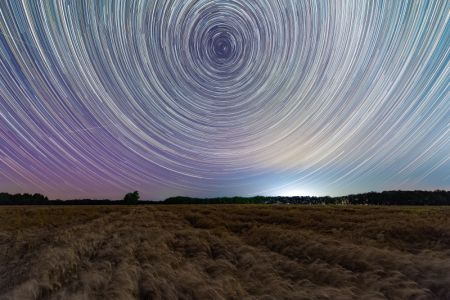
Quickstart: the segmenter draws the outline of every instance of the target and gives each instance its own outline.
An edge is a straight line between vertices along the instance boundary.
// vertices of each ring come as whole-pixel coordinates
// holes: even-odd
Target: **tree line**
[[[97,199],[85,199],[63,200],[58,199],[54,200],[49,200],[48,197],[38,193],[32,194],[24,193],[26,194],[18,194],[0,193],[0,205],[88,205],[129,204],[147,204],[154,203],[151,201],[139,201],[140,196],[138,190],[130,193],[126,194],[123,200],[115,200],[105,199],[101,200]]]
[[[294,196],[290,197],[278,196],[233,197],[203,198],[177,197],[168,198],[163,202],[166,204],[302,204],[319,205],[323,204],[332,205],[348,204],[357,205],[450,205],[450,191],[441,190],[431,191],[425,191],[417,190],[415,191],[394,191],[372,192],[335,197],[325,196],[315,197],[317,196]]]
[[[122,200],[111,200],[107,199],[103,200],[91,199],[61,200],[50,200],[45,196],[41,194],[16,194],[0,193],[0,205],[95,205],[124,204],[128,205],[141,204],[281,204],[342,205],[346,204],[359,205],[450,205],[450,191],[441,190],[431,191],[425,191],[418,190],[414,191],[393,191],[373,192],[336,197],[324,196],[319,197],[311,196],[296,196],[292,197],[274,196],[234,197],[201,198],[181,197],[183,196],[169,198],[163,201],[145,201],[139,200],[140,196],[138,190],[127,194]]]

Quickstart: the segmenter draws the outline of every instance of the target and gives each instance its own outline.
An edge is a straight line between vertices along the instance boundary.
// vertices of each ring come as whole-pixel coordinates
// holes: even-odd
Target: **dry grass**
[[[155,206],[37,207],[0,207],[0,299],[262,299],[450,299],[450,209],[431,207],[337,207],[233,205]]]

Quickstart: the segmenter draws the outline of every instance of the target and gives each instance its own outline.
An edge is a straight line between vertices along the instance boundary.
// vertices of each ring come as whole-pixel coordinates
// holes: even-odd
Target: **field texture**
[[[175,206],[0,207],[0,299],[298,299],[450,299],[450,209],[423,207],[339,207],[238,205],[208,205]]]

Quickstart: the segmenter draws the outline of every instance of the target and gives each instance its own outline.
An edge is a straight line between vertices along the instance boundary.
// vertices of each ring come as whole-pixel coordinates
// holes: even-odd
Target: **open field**
[[[442,207],[295,206],[257,205],[203,205],[181,206],[160,205],[156,206],[44,206],[0,207],[0,299],[270,299],[450,299],[450,208]]]

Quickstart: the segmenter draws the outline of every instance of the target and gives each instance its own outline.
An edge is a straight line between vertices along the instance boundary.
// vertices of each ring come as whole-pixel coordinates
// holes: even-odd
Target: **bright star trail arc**
[[[41,192],[53,198],[107,197],[117,199],[130,190],[139,190],[144,199],[157,199],[177,195],[202,196],[276,194],[294,192],[309,194],[341,194],[373,190],[450,188],[450,1],[305,1],[301,0],[191,1],[187,0],[123,1],[24,1],[0,2],[0,190],[8,192]]]

